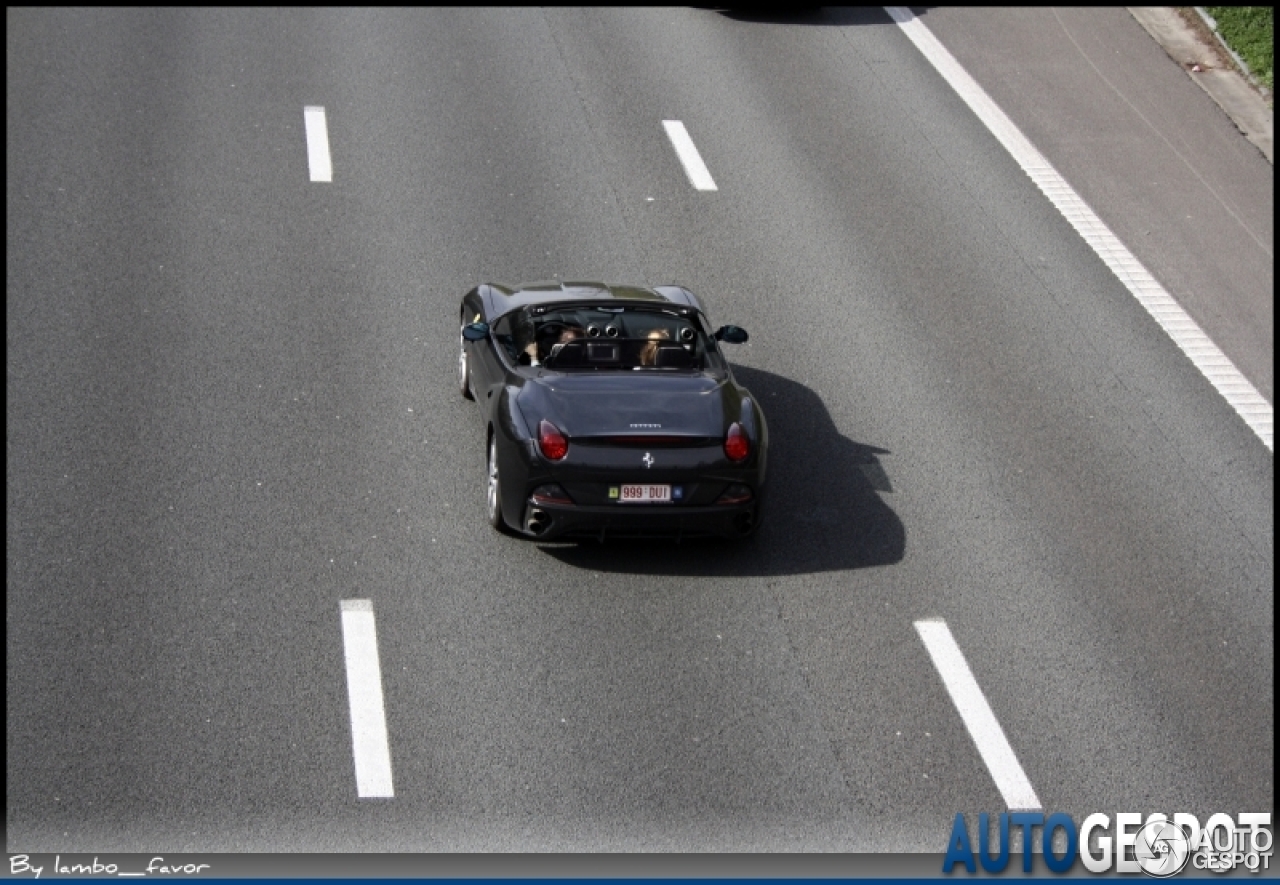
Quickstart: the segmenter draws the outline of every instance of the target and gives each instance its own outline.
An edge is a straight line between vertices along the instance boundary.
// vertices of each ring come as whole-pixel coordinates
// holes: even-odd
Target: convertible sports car
[[[736,383],[717,342],[745,343],[747,332],[735,326],[711,327],[695,295],[680,286],[637,287],[554,282],[511,288],[493,284],[480,285],[462,297],[458,382],[462,395],[477,402],[484,413],[487,438],[487,511],[490,524],[542,540],[575,536],[603,537],[645,535],[747,537],[760,522],[768,440],[765,417],[752,395]]]

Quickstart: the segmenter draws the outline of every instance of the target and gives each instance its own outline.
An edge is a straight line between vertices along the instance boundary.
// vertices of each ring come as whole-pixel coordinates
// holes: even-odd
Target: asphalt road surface
[[[955,813],[1004,812],[1020,783],[1047,813],[1272,811],[1274,804],[1273,456],[1060,215],[883,10],[832,10],[780,20],[687,9],[7,10],[7,838],[9,851],[569,850],[944,851]],[[753,338],[729,353],[739,379],[764,402],[772,432],[770,512],[750,544],[532,544],[486,526],[481,417],[454,389],[458,298],[476,282],[555,279],[684,284]],[[1070,43],[1002,11],[929,10],[920,17],[963,63],[998,57],[1004,66],[970,71],[1187,308],[1223,317],[1226,350],[1270,399],[1269,295],[1273,290],[1272,169],[1123,10],[1061,13],[1079,48],[1147,73],[1110,77],[1127,101],[1088,102],[1082,68],[1054,78],[1052,49]],[[341,605],[355,599],[372,606],[393,796],[359,796]],[[924,635],[952,637],[1015,760],[991,763],[990,734],[962,716]],[[1162,140],[1127,129],[1148,99],[1204,129],[1152,166],[1132,154]],[[693,188],[662,122],[682,120],[718,189]],[[304,107],[324,107],[332,181],[310,177]],[[1175,214],[1195,180],[1214,185],[1202,226]],[[1083,151],[1072,114],[1104,114],[1097,152]]]

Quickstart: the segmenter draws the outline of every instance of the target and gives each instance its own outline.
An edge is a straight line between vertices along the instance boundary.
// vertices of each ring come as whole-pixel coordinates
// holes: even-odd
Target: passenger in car
[[[639,357],[641,366],[655,366],[659,342],[671,337],[668,330],[660,328],[651,330],[646,336],[648,340],[641,350]]]

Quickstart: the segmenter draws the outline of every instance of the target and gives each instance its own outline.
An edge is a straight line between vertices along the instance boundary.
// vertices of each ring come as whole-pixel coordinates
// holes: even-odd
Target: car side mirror
[[[462,327],[461,333],[463,338],[472,342],[483,340],[488,337],[490,329],[487,323],[479,322],[475,322]]]
[[[727,325],[719,328],[714,334],[715,339],[727,343],[736,344],[745,343],[750,339],[747,330],[731,325]]]

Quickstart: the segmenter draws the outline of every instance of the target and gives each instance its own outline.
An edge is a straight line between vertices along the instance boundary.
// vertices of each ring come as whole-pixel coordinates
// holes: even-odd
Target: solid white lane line
[[[332,171],[325,108],[318,106],[305,106],[304,115],[310,175],[310,181],[325,182],[332,182]]]
[[[1041,804],[945,621],[938,619],[916,621],[915,626],[943,680],[944,684],[1006,804],[1010,810],[1041,811]]]
[[[686,129],[683,123],[677,120],[664,120],[663,124],[669,138],[694,188],[703,191],[716,191],[717,187]]]
[[[394,797],[389,748],[373,608],[370,599],[355,599],[341,601],[341,617],[345,652],[355,770],[358,797]]]
[[[1049,163],[913,13],[905,7],[885,7],[898,26],[1002,144],[1060,212],[1269,449],[1273,452],[1274,408],[1267,401]]]

